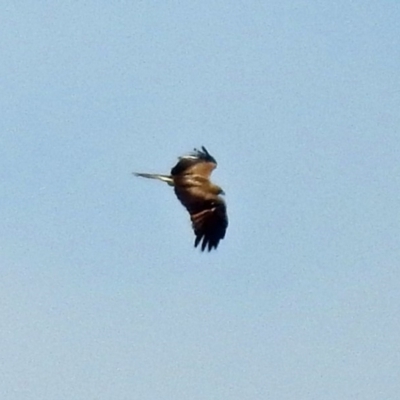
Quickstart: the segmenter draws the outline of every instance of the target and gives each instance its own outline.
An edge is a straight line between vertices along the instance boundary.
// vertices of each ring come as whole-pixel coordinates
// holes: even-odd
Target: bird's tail
[[[173,186],[174,186],[174,182],[172,177],[168,175],[158,174],[140,173],[132,173],[136,176],[153,179],[157,179],[167,183],[168,185]]]

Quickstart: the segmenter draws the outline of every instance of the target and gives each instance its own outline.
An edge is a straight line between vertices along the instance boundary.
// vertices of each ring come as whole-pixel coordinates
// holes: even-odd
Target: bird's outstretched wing
[[[180,157],[178,163],[172,168],[171,172],[171,176],[175,176],[187,174],[200,175],[207,179],[209,178],[213,170],[216,168],[217,164],[216,160],[210,155],[204,146],[202,146],[201,150],[196,149],[188,155]]]
[[[191,215],[192,226],[196,236],[195,243],[196,248],[201,242],[201,250],[203,251],[207,248],[208,251],[217,248],[220,240],[224,238],[228,223],[225,204],[223,200],[218,199],[222,201],[217,201],[211,204],[204,204],[204,208],[203,210]]]

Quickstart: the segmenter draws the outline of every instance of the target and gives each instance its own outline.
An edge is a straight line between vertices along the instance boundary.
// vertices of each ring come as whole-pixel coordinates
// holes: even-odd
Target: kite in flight
[[[201,243],[201,251],[216,249],[219,243],[224,237],[228,225],[228,221],[225,202],[220,195],[224,194],[223,190],[218,186],[212,183],[209,178],[212,172],[217,166],[217,162],[208,152],[204,146],[201,150],[195,149],[193,153],[180,157],[178,162],[172,169],[170,175],[142,173],[134,173],[134,175],[142,177],[161,180],[174,187],[174,190],[177,197],[190,214],[193,229],[196,237],[194,245],[196,247]]]

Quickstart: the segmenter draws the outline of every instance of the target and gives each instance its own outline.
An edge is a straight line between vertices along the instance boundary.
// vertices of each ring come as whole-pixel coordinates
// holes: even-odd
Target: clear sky
[[[282,0],[122,1],[3,1],[0,17],[0,222],[0,399],[5,400],[222,400],[362,400],[397,400],[400,392],[400,3],[396,1],[296,1]],[[205,254],[194,248],[189,216],[166,184],[132,177],[131,171],[168,173],[177,157],[204,144],[219,163],[212,179],[225,189],[230,223],[226,237],[215,252]]]

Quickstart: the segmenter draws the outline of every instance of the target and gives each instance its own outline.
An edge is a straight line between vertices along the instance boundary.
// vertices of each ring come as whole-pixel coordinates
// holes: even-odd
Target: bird
[[[200,150],[195,148],[193,152],[178,158],[178,162],[171,170],[169,175],[163,174],[142,173],[134,172],[135,176],[159,180],[164,182],[173,187],[176,196],[181,203],[186,209],[190,215],[192,226],[195,235],[194,248],[200,245],[201,251],[208,250],[217,249],[220,241],[224,238],[228,225],[227,209],[225,201],[221,196],[225,194],[221,187],[210,182],[210,176],[213,170],[217,167],[217,162],[203,145]]]

